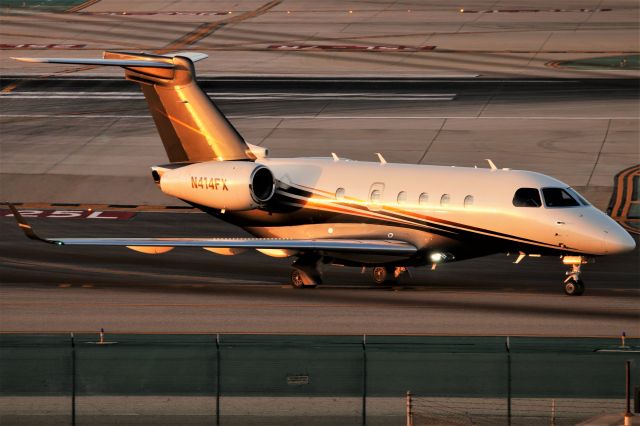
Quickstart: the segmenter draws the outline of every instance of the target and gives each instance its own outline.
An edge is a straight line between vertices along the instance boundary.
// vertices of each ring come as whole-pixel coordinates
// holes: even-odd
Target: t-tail
[[[207,58],[206,53],[186,52],[163,55],[145,53],[105,51],[102,59],[52,58],[13,58],[21,61],[100,66],[122,66],[125,70],[125,78],[139,84],[146,99],[170,162],[199,162],[215,160],[223,161],[232,160],[255,160],[255,156],[246,142],[224,115],[198,85],[196,80],[194,62]]]

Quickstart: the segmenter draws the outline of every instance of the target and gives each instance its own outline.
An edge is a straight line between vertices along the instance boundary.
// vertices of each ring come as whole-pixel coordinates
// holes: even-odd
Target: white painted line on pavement
[[[243,100],[247,101],[284,100],[290,101],[311,100],[349,100],[402,101],[450,101],[456,99],[453,97],[409,97],[401,96],[383,97],[361,96],[354,96],[345,95],[333,97],[298,97],[276,96],[214,96],[218,100]],[[141,100],[145,97],[132,95],[126,96],[99,96],[83,95],[79,96],[73,95],[52,95],[48,96],[18,95],[0,95],[0,97],[15,99],[73,99],[96,100]]]
[[[271,92],[249,93],[210,92],[206,94],[220,100],[235,100],[254,101],[277,100],[364,100],[387,101],[411,101],[415,100],[424,101],[450,101],[455,99],[456,94],[402,93],[370,93],[366,92],[340,93],[275,93]],[[144,99],[144,96],[140,93],[114,92],[60,92],[26,91],[18,92],[14,91],[0,93],[0,97],[11,99],[73,99],[96,100],[131,100]]]
[[[638,116],[593,116],[567,117],[551,116],[547,117],[543,116],[466,116],[440,116],[436,115],[410,116],[337,116],[324,115],[322,116],[310,115],[229,115],[227,117],[231,119],[339,119],[407,119],[411,120],[424,119],[496,119],[500,120],[515,119],[542,120],[640,120]],[[128,115],[106,114],[0,114],[0,118],[109,118],[129,118],[150,119],[151,115]]]
[[[319,93],[297,92],[237,92],[205,92],[209,95],[216,96],[273,96],[294,97],[299,96],[303,97],[352,96],[388,97],[393,95],[419,97],[452,97],[458,95],[454,93],[413,93],[386,91],[384,93],[376,92],[325,92]],[[79,96],[83,95],[96,96],[132,96],[143,97],[142,93],[122,91],[110,91],[106,92],[96,91],[13,91],[9,92],[0,92],[0,96],[12,97],[16,95],[34,96],[36,95],[47,96],[51,95],[72,96]]]

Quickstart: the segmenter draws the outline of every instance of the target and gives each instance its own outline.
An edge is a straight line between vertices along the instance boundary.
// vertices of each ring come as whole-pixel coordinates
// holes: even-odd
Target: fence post
[[[363,387],[362,410],[362,422],[363,426],[366,426],[366,409],[367,387],[367,364],[366,341],[366,334],[365,334],[362,341],[363,357]]]
[[[630,376],[631,368],[631,361],[626,361],[625,383],[626,397],[626,411],[624,417],[624,426],[630,426],[632,423],[632,419],[633,415],[631,412],[631,402],[630,404],[631,396],[631,380]]]
[[[71,366],[72,370],[71,373],[72,378],[71,401],[71,425],[74,426],[76,425],[76,363],[75,342],[74,335],[75,334],[71,333]]]
[[[511,426],[512,409],[511,404],[511,369],[510,346],[510,339],[508,335],[506,338],[505,346],[507,354],[507,426]]]
[[[220,394],[221,386],[220,381],[221,375],[220,344],[220,338],[219,334],[216,334],[216,425],[219,426],[220,424]]]
[[[406,426],[413,426],[413,415],[412,396],[411,391],[407,391],[406,394]]]

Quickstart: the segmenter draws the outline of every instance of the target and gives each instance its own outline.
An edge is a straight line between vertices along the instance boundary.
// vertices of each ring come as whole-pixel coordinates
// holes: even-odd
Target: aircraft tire
[[[573,278],[565,282],[564,290],[566,295],[573,296],[579,296],[583,294],[585,289],[584,284],[582,280],[577,280],[576,282]]]
[[[294,269],[291,274],[291,283],[293,287],[297,289],[301,289],[305,287],[303,280],[302,274],[299,270],[295,269]]]
[[[372,274],[373,280],[376,285],[391,285],[395,284],[397,280],[394,275],[395,268],[391,267],[378,266],[373,268]]]
[[[294,269],[291,274],[291,283],[294,288],[299,289],[304,289],[313,288],[317,287],[317,284],[306,284],[304,283],[303,274],[302,272],[296,269]]]

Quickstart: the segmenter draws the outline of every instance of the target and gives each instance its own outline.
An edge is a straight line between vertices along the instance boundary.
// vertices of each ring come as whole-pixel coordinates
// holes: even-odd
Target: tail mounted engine
[[[164,166],[157,166],[152,168],[152,176],[163,192],[167,194],[184,200],[216,209],[235,211],[249,210],[261,207],[271,199],[275,192],[275,179],[272,172],[265,166],[254,162],[244,161],[212,161],[186,165],[174,164]]]

